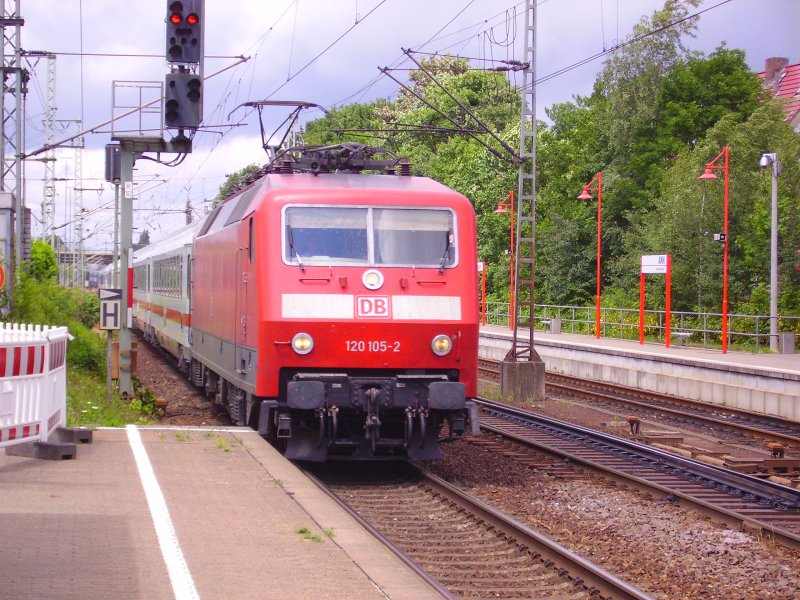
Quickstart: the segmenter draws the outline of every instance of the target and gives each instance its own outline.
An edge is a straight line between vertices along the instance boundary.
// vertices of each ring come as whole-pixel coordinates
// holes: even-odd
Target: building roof
[[[765,70],[758,74],[764,81],[764,88],[772,91],[773,95],[777,98],[784,101],[784,109],[786,116],[786,120],[790,122],[796,130],[800,127],[800,63],[789,65],[787,59],[769,58],[766,62]]]

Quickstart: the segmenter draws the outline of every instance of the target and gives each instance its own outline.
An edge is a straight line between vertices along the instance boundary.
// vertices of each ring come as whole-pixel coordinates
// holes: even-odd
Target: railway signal
[[[192,63],[200,63],[202,58],[203,0],[169,0],[166,21],[166,58],[168,62],[185,64]]]
[[[202,81],[201,76],[186,72],[168,73],[165,80],[165,92],[164,96],[165,104],[164,120],[166,128],[191,129],[197,129],[202,119]]]

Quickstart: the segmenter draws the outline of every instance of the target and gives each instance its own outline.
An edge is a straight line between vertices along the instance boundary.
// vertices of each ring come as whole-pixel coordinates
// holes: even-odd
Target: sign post
[[[639,343],[644,345],[645,274],[666,274],[665,296],[665,347],[670,348],[671,328],[671,255],[642,255],[640,265],[640,296],[639,319]]]
[[[115,288],[100,288],[99,295],[101,304],[100,329],[107,330],[107,353],[106,400],[110,405],[111,399],[112,377],[113,347],[113,330],[120,330],[120,314],[122,294],[122,290]]]

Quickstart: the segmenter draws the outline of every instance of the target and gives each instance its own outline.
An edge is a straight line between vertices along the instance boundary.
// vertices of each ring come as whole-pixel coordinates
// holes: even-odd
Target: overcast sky
[[[304,100],[328,107],[396,95],[397,85],[377,70],[385,66],[404,67],[401,48],[457,54],[478,59],[523,59],[524,2],[507,0],[206,0],[205,29],[205,75],[228,69],[206,82],[204,93],[204,126],[194,139],[194,152],[177,168],[142,160],[137,162],[138,199],[136,203],[134,240],[146,228],[154,241],[182,225],[185,217],[179,213],[189,200],[199,216],[229,174],[250,163],[264,164],[256,115],[241,109],[228,116],[242,102],[264,99]],[[61,122],[57,140],[74,131],[77,118],[88,128],[112,117],[112,82],[141,81],[160,84],[169,68],[164,59],[166,0],[21,0],[23,50],[56,52],[57,117]],[[537,71],[540,78],[605,50],[627,37],[636,22],[663,5],[663,0],[540,0],[537,12]],[[701,15],[696,39],[686,41],[691,48],[709,53],[722,43],[745,50],[749,67],[759,72],[769,56],[785,56],[792,63],[800,62],[800,0],[705,0],[698,10],[711,9]],[[113,188],[103,180],[103,146],[111,141],[110,125],[85,137],[82,185],[74,182],[74,149],[57,150],[57,187],[56,226],[70,223],[75,186],[103,191],[83,191],[83,205],[90,210],[113,200]],[[544,119],[544,107],[588,93],[602,65],[602,58],[541,84],[537,91],[537,114]],[[26,152],[33,152],[44,144],[43,105],[46,94],[46,62],[34,65],[28,98]],[[112,210],[94,212],[86,224],[87,248],[110,248],[113,229]],[[34,212],[34,236],[41,232],[42,162],[27,163],[26,203]],[[136,87],[118,85],[117,104],[137,104]],[[269,114],[273,126],[288,114],[277,110]],[[157,127],[151,114],[141,119],[142,128]],[[139,125],[128,120],[116,124],[117,130]],[[306,120],[320,117],[319,111],[306,113]],[[237,66],[237,56],[250,57]],[[404,79],[406,70],[395,74]]]

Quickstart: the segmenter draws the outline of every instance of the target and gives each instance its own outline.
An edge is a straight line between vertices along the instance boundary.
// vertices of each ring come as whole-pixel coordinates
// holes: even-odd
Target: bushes
[[[104,374],[106,366],[104,341],[90,329],[99,318],[99,299],[91,293],[78,290],[61,288],[51,279],[40,280],[36,275],[22,272],[14,288],[14,307],[7,317],[7,321],[55,326],[66,326],[75,339],[68,344],[68,364],[98,374]]]

